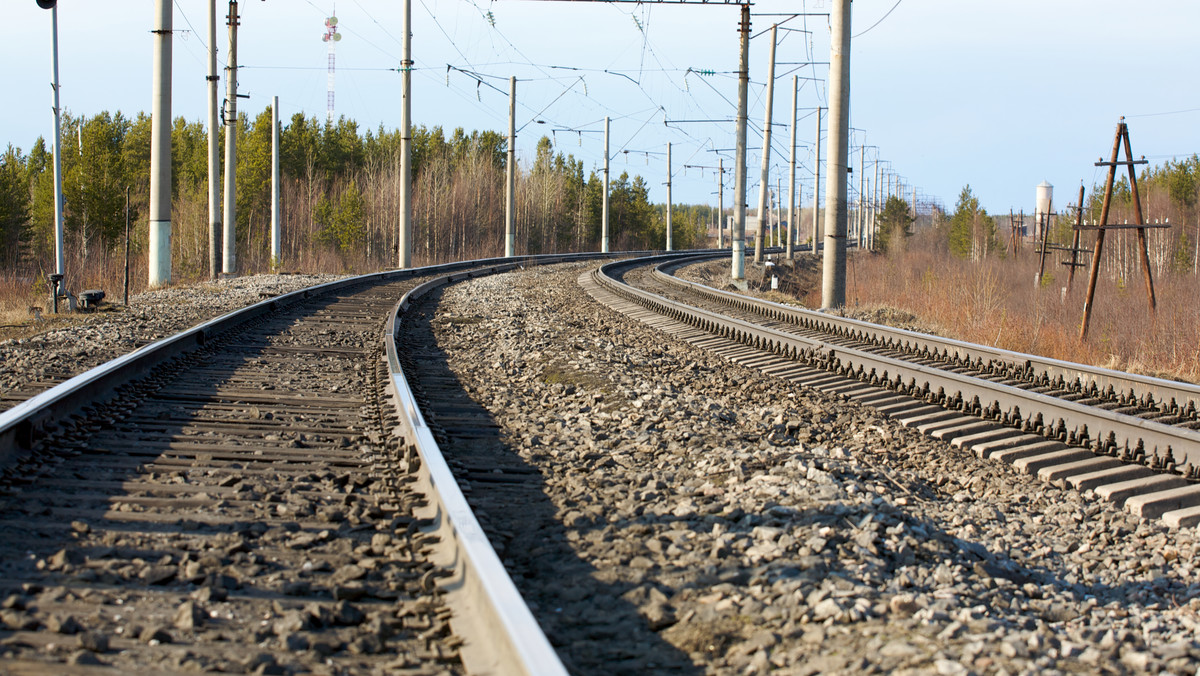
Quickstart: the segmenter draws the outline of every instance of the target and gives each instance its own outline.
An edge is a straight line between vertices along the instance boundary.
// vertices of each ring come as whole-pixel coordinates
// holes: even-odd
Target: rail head
[[[471,674],[568,674],[565,668],[500,561],[457,483],[421,412],[402,366],[396,340],[403,316],[414,300],[435,289],[461,278],[457,275],[448,275],[425,282],[404,295],[389,318],[384,333],[386,357],[402,435],[409,453],[415,453],[420,460],[409,465],[416,468],[417,489],[428,497],[428,505],[418,510],[418,516],[433,523],[429,530],[438,536],[433,559],[452,573],[439,583],[453,612],[451,622],[459,636],[464,638],[461,656]],[[471,276],[500,272],[513,267],[509,264],[479,271]]]
[[[110,398],[118,387],[144,376],[157,366],[179,355],[199,349],[216,336],[274,310],[340,290],[349,286],[376,281],[388,281],[432,274],[451,273],[489,265],[535,265],[644,254],[649,252],[628,252],[606,255],[588,252],[471,260],[414,268],[389,270],[331,281],[276,296],[214,318],[178,333],[158,340],[79,374],[0,413],[0,467],[9,465],[30,452],[38,439],[46,433],[67,423],[87,407]]]
[[[840,372],[921,396],[936,396],[943,400],[969,403],[978,400],[982,409],[998,409],[1002,416],[1029,415],[1036,410],[1043,417],[1046,429],[1062,427],[1070,434],[1090,441],[1092,446],[1144,448],[1146,453],[1172,454],[1180,466],[1187,463],[1200,468],[1200,432],[1090,407],[1038,393],[850,348],[832,345],[819,340],[780,331],[673,301],[613,279],[609,274],[615,266],[631,264],[623,261],[600,266],[595,273],[597,281],[614,291],[675,318],[791,358],[822,359],[836,363]]]

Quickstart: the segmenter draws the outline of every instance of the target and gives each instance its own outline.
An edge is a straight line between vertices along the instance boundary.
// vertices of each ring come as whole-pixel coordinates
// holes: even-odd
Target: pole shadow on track
[[[433,304],[441,297],[441,290],[427,294],[406,316],[398,345],[403,365],[442,452],[459,481],[482,526],[515,583],[571,674],[657,673],[700,674],[703,670],[692,663],[687,654],[663,639],[625,596],[640,585],[603,582],[601,571],[578,554],[572,546],[539,470],[526,462],[501,436],[501,429],[489,412],[467,394],[432,335]]]

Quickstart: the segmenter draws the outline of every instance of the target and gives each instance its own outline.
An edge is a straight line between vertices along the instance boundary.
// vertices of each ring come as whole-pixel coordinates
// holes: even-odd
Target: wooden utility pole
[[[1014,261],[1017,256],[1018,250],[1018,246],[1019,228],[1022,226],[1016,220],[1011,208],[1010,210],[1010,246]]]
[[[1148,300],[1152,315],[1156,308],[1152,274],[1149,262],[1146,228],[1171,226],[1167,225],[1149,225],[1144,222],[1137,185],[1135,165],[1148,163],[1145,159],[1133,160],[1127,125],[1122,116],[1117,127],[1110,159],[1107,163],[1101,159],[1094,166],[1108,166],[1108,173],[1099,222],[1093,226],[1076,225],[1077,230],[1097,230],[1097,238],[1092,258],[1087,295],[1085,301],[1080,331],[1080,341],[1086,339],[1091,314],[1106,229],[1137,229]],[[1135,212],[1135,224],[1109,225],[1108,219],[1116,173],[1118,165],[1127,166]],[[1117,161],[1123,143],[1126,157],[1125,161]]]
[[[1084,265],[1078,261],[1080,234],[1080,228],[1082,225],[1083,201],[1085,194],[1083,185],[1081,184],[1079,192],[1079,197],[1076,209],[1076,221],[1073,236],[1071,250],[1071,261],[1063,263],[1068,266],[1067,292],[1071,289],[1076,268]]]
[[[1037,286],[1040,287],[1044,276],[1045,260],[1049,246],[1048,239],[1048,234],[1050,219],[1050,213],[1052,213],[1052,201],[1048,203],[1046,211],[1035,215],[1035,218],[1039,221],[1036,226],[1041,231],[1042,237],[1040,249],[1040,261],[1039,272],[1036,279]]]

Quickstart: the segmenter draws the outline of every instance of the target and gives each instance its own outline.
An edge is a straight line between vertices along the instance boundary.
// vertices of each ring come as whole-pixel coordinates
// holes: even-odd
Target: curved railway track
[[[6,465],[0,487],[1,531],[0,664],[6,673],[80,673],[104,665],[139,673],[186,670],[281,673],[320,669],[352,673],[398,669],[414,673],[561,673],[563,668],[497,561],[447,471],[412,398],[393,341],[410,298],[457,279],[507,270],[525,262],[556,262],[551,260],[480,261],[356,278],[292,293],[222,317],[74,377],[0,414],[0,454]]]
[[[691,598],[690,588],[760,594],[768,571],[729,556],[724,528],[753,528],[754,538],[772,533],[753,513],[667,510],[671,546],[619,558],[631,568],[614,576],[607,553],[591,568],[576,556],[588,520],[568,510],[565,533],[542,491],[536,453],[518,461],[505,446],[513,442],[478,404],[467,400],[429,335],[431,299],[447,284],[517,267],[585,256],[467,263],[346,280],[276,298],[192,329],[87,372],[0,414],[0,451],[7,464],[0,479],[0,573],[0,669],[8,673],[89,673],[105,665],[126,672],[230,671],[245,672],[565,673],[565,668],[485,537],[498,535],[505,559],[524,562],[513,575],[556,588],[538,598],[536,614],[571,658],[602,674],[612,663],[697,674],[704,647],[714,654],[741,629],[696,624],[708,602]],[[811,327],[827,320],[698,288],[637,266],[680,259],[676,254],[606,266],[579,279],[592,295],[653,326],[749,366],[869,404],[882,413],[986,456],[1004,458],[1052,480],[1105,490],[1098,478],[1129,472],[1162,481],[1150,468],[1062,442],[1092,439],[1072,417],[1038,419],[1030,400],[1076,417],[1083,404],[1004,383],[979,385],[993,400],[967,391],[965,369],[981,370],[979,357],[924,345],[920,365],[902,363],[897,338],[879,338],[857,324],[821,341]],[[855,604],[810,596],[794,618],[855,622],[888,614],[889,604],[860,584]],[[1121,382],[1143,400],[1145,419],[1106,409],[1086,429],[1104,431],[1112,419],[1141,434],[1175,428],[1186,439],[1194,430],[1149,419],[1161,392]],[[646,586],[659,556],[689,556],[692,538],[717,538],[702,569],[688,564]],[[664,506],[648,504],[621,516],[595,512],[599,522],[644,534]],[[948,557],[979,558],[987,576],[1040,579],[977,547]],[[617,419],[598,411],[585,461],[611,464],[597,444],[621,443],[599,427]],[[779,540],[779,547],[821,549],[845,519],[831,518],[818,540]],[[575,416],[610,396],[601,378],[570,372],[585,386],[601,388]],[[695,430],[666,446],[672,453],[708,444]],[[634,476],[647,500],[672,486]],[[1165,503],[1131,491],[1148,517]],[[467,505],[464,489],[486,510],[480,521]],[[1189,524],[1190,511],[1175,509],[1166,519]],[[542,405],[574,389],[557,383]],[[606,594],[602,610],[589,607],[590,593]],[[774,508],[762,519],[790,519],[791,512]],[[442,323],[488,321],[460,313]],[[629,436],[638,454],[653,437]],[[637,539],[612,545],[638,553]],[[520,443],[541,444],[529,427]],[[800,630],[781,624],[784,642]],[[1166,478],[1192,489],[1179,472]],[[787,567],[776,584],[800,574]],[[522,309],[505,311],[520,326]],[[556,587],[574,579],[578,593]]]
[[[1200,387],[1055,361],[844,319],[719,290],[675,278],[667,270],[686,263],[671,260],[652,269],[643,261],[608,263],[580,280],[594,295],[618,309],[702,347],[718,350],[733,360],[868,404],[909,426],[991,458],[1008,461],[1047,480],[1091,490],[1147,518],[1162,517],[1169,525],[1190,526],[1200,522],[1200,487],[1192,482],[1200,476],[1200,442],[1196,414]]]

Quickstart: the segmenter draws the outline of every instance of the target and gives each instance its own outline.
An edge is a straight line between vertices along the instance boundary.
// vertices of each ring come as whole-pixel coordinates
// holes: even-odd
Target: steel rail
[[[829,343],[816,339],[783,332],[673,301],[613,279],[608,272],[615,267],[632,265],[631,260],[601,265],[594,274],[598,283],[642,306],[704,330],[808,364],[819,364],[838,373],[953,408],[1024,427],[1062,441],[1092,448],[1110,455],[1122,448],[1145,449],[1145,453],[1174,458],[1181,465],[1187,462],[1200,467],[1200,432],[1095,408],[1043,394]]]
[[[383,336],[390,381],[410,469],[415,474],[417,490],[427,497],[426,505],[415,512],[439,536],[431,560],[448,573],[436,582],[454,613],[451,622],[458,636],[463,637],[462,660],[472,674],[567,674],[565,668],[516,589],[466,501],[427,426],[402,369],[395,340],[404,312],[413,300],[444,284],[532,265],[642,255],[648,252],[605,253],[558,254],[477,260],[369,274],[321,284],[271,298],[221,316],[138,349],[84,372],[0,414],[0,465],[11,463],[34,449],[38,439],[88,412],[89,407],[117,396],[120,389],[173,358],[201,348],[214,337],[280,309],[327,295],[347,287],[443,273],[407,292],[387,316]],[[655,260],[694,255],[694,251],[658,256]]]
[[[277,296],[225,314],[168,337],[160,339],[79,374],[16,405],[0,414],[0,467],[6,466],[30,451],[39,438],[85,413],[87,408],[112,396],[119,387],[147,374],[156,366],[172,358],[200,348],[213,337],[274,311],[355,285],[385,282],[440,273],[451,273],[475,267],[509,263],[524,264],[542,264],[595,259],[602,254],[581,253],[482,259],[366,274],[316,285]],[[639,255],[647,252],[619,252],[611,256]],[[695,255],[695,251],[679,253]]]
[[[443,286],[471,278],[501,273],[521,266],[510,262],[441,276],[422,283],[404,295],[389,316],[384,332],[386,358],[410,468],[415,470],[418,490],[432,497],[430,503],[416,511],[418,516],[432,524],[427,530],[439,536],[433,559],[452,573],[438,582],[453,612],[451,623],[459,636],[467,637],[460,651],[470,673],[489,674],[567,675],[565,668],[500,561],[456,481],[424,417],[400,361],[401,348],[396,344],[406,312],[415,300]],[[667,260],[695,254],[689,251],[651,256],[649,260]],[[570,259],[611,258],[621,254],[582,254]],[[534,261],[535,265],[559,262],[564,257],[543,257]]]
[[[425,419],[402,368],[397,340],[405,313],[415,300],[438,288],[467,277],[505,272],[518,266],[511,263],[456,275],[442,276],[419,285],[405,294],[389,317],[385,330],[386,359],[411,471],[414,467],[419,491],[433,498],[425,507],[416,510],[416,515],[434,524],[425,530],[438,534],[438,542],[432,560],[453,572],[438,583],[452,612],[451,622],[456,634],[467,638],[461,648],[462,658],[470,673],[503,674],[567,674],[566,670],[500,561],[457,483]]]
[[[876,344],[882,347],[922,352],[945,359],[952,359],[963,365],[999,373],[1018,369],[1027,375],[1044,373],[1049,378],[1061,378],[1063,383],[1082,393],[1094,389],[1101,392],[1111,387],[1117,395],[1129,391],[1146,406],[1150,405],[1147,396],[1162,404],[1164,413],[1181,413],[1185,408],[1193,412],[1200,407],[1200,386],[1011,351],[840,317],[721,290],[676,277],[665,270],[669,265],[686,264],[685,260],[658,265],[654,273],[657,278],[744,310],[756,312],[774,319],[845,338]]]

